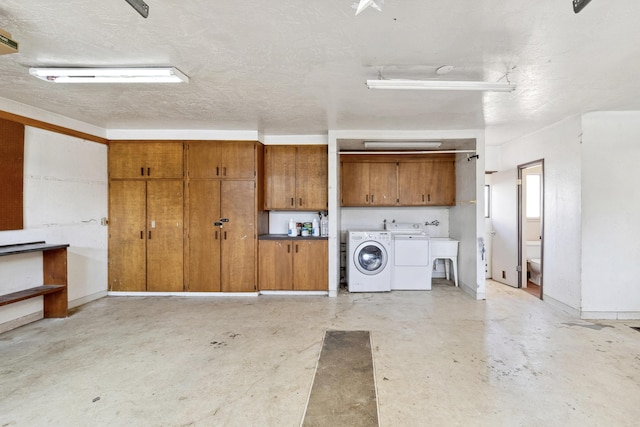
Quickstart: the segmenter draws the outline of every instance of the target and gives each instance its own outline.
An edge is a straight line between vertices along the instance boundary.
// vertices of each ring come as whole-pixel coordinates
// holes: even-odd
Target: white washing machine
[[[347,245],[347,273],[348,291],[353,292],[382,292],[391,290],[392,250],[392,240],[391,233],[384,231],[349,231]]]

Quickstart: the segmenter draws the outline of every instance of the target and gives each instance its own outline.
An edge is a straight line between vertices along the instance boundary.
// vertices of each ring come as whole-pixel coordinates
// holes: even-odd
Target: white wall
[[[107,216],[108,197],[107,172],[107,146],[31,127],[25,127],[24,201],[24,230],[0,232],[0,245],[37,241],[45,241],[49,243],[68,243],[68,293],[70,308],[105,295],[107,290],[107,227],[99,225],[101,218]],[[3,257],[0,263],[0,293],[5,293],[40,284],[42,280],[41,253]],[[42,310],[41,297],[0,308],[0,323],[19,321],[24,316],[31,317]]]
[[[583,128],[582,147],[582,202],[581,206],[582,238],[582,302],[583,318],[640,318],[640,201],[640,187],[635,175],[640,157],[640,112],[598,112],[584,115],[582,121]]]
[[[552,302],[557,302],[574,310],[581,310],[581,290],[582,230],[580,222],[581,212],[581,148],[580,137],[582,130],[580,116],[574,116],[531,134],[501,146],[500,170],[514,169],[519,165],[544,158],[544,256],[543,260],[544,272],[544,298]],[[517,232],[513,237],[517,243]]]

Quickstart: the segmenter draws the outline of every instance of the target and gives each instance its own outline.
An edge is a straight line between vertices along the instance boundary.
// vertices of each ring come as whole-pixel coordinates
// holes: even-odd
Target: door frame
[[[543,300],[544,270],[544,240],[545,210],[544,197],[545,191],[544,162],[544,158],[518,165],[517,170],[517,198],[518,204],[517,211],[518,257],[518,269],[520,274],[518,274],[518,288],[522,288],[526,287],[526,283],[523,284],[523,277],[526,277],[526,264],[523,268],[523,255],[523,223],[524,219],[523,204],[523,198],[524,196],[522,180],[523,176],[523,170],[537,166],[541,166],[541,231],[541,266],[540,293],[539,298]]]

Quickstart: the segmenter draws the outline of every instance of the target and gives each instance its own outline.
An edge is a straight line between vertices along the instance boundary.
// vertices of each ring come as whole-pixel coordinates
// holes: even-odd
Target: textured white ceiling
[[[96,1],[4,0],[0,4],[0,28],[10,32],[20,44],[20,53],[0,56],[0,97],[16,101],[109,129],[189,129],[256,130],[267,135],[321,134],[330,129],[407,130],[487,128],[487,143],[498,144],[571,115],[594,110],[640,110],[640,2],[636,0],[592,1],[579,15],[573,13],[571,0],[506,1],[502,0],[385,0],[382,13],[369,8],[356,17],[352,0],[305,1],[301,0],[185,1],[147,0],[151,10],[148,19],[144,19],[123,0]],[[159,66],[174,65],[191,78],[189,85],[57,85],[39,80],[27,74],[30,66]],[[382,66],[384,77],[497,81],[506,77],[519,88],[513,93],[483,93],[367,90],[364,81],[375,77]],[[443,64],[456,66],[448,76],[437,76],[434,69]]]

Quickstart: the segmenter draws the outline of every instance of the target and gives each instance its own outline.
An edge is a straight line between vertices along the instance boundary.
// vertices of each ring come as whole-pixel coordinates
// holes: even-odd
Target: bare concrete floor
[[[435,286],[431,292],[396,292],[380,294],[340,294],[338,298],[269,296],[237,298],[108,297],[83,306],[66,319],[46,319],[0,335],[0,426],[299,426],[302,420],[325,330],[369,330],[371,335],[381,426],[636,426],[640,417],[640,334],[629,326],[640,326],[640,322],[588,322],[573,318],[522,291],[489,282],[487,301],[475,301],[453,286]]]

